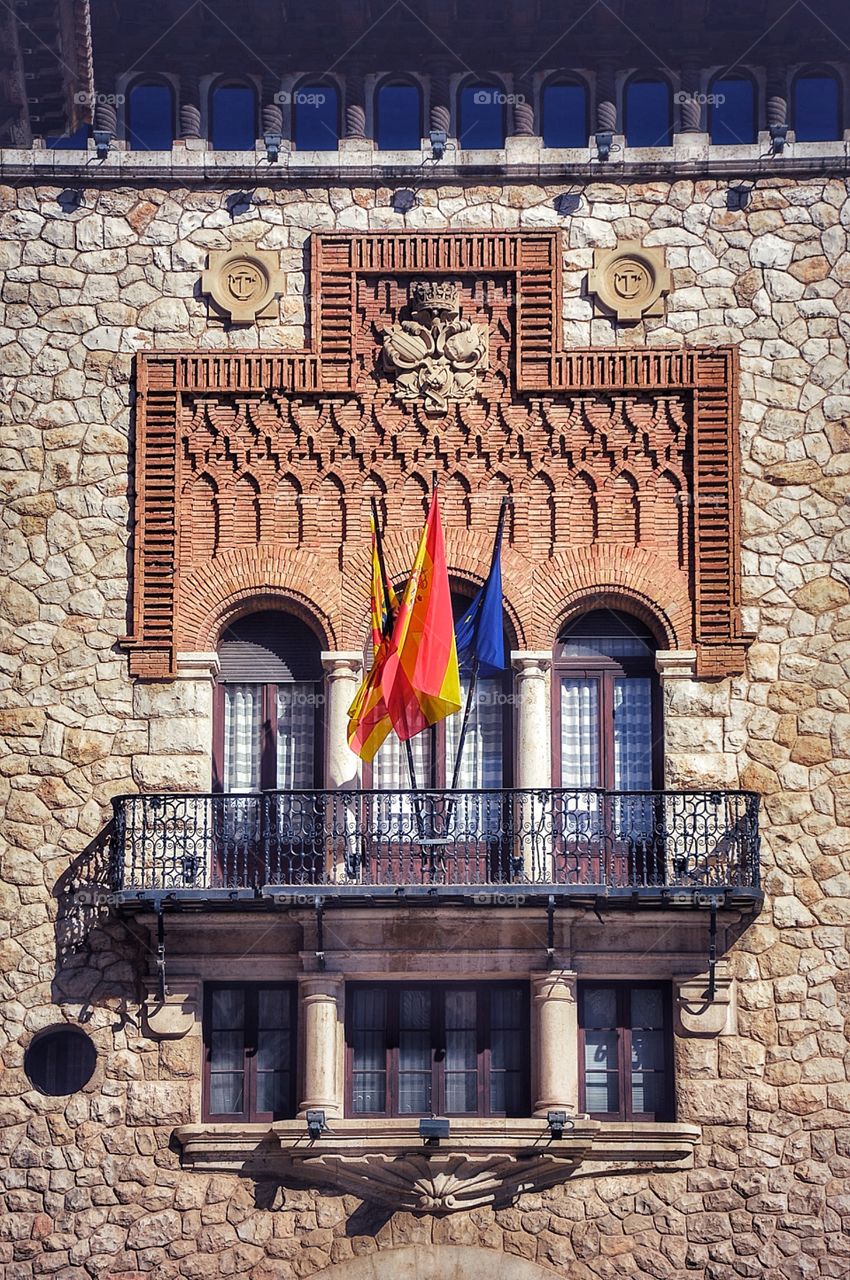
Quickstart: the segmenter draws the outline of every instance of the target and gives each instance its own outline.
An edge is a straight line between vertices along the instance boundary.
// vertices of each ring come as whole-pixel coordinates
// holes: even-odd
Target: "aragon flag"
[[[392,627],[398,607],[398,600],[391,584],[385,579],[379,545],[380,534],[373,514],[372,521],[371,629],[373,652],[372,666],[362,681],[349,710],[348,738],[351,749],[364,760],[371,761],[392,727],[384,699],[381,684],[384,665],[389,648]]]
[[[405,741],[460,709],[462,704],[450,591],[437,492],[435,491],[412,570],[398,611],[381,682],[386,707],[397,737]]]

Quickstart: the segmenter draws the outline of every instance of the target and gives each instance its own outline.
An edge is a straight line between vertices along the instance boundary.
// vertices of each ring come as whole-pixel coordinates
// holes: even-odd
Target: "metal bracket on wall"
[[[164,1005],[168,992],[166,977],[166,957],[165,944],[164,913],[162,899],[158,898],[155,905],[157,928],[157,940],[156,963],[159,987],[159,1001]]]
[[[555,901],[555,896],[550,894],[547,899],[547,946],[546,950],[547,954],[547,969],[552,970],[555,964],[554,929]]]
[[[324,947],[324,898],[320,895],[315,899],[316,922],[316,959],[319,970],[324,970],[326,962]]]
[[[716,992],[717,939],[717,897],[712,896],[710,907],[709,940],[708,967],[709,978],[708,993],[708,999],[713,1002]]]

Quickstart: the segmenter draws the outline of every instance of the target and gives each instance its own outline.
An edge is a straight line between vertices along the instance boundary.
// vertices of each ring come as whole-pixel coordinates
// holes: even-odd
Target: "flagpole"
[[[479,660],[477,654],[473,658],[470,682],[457,750],[452,782],[452,791],[457,789],[462,762],[463,752],[476,691],[479,669]],[[510,499],[506,494],[501,502],[489,573],[492,572],[500,546],[506,512]],[[476,639],[481,616],[480,610],[476,622]]]
[[[387,591],[388,582],[385,563],[377,502],[374,494],[370,496],[373,522],[375,530],[376,549],[387,605],[387,618],[385,626],[385,635],[391,632],[394,620],[389,602],[389,595]],[[410,740],[406,739],[405,743],[411,790],[416,791],[417,787],[414,760]]]

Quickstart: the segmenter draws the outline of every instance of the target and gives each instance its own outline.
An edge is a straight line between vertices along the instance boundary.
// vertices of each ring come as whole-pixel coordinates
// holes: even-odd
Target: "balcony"
[[[514,905],[540,899],[587,906],[607,902],[638,906],[754,906],[760,902],[759,875],[758,796],[740,791],[621,792],[554,790],[279,791],[256,794],[151,794],[116,797],[111,850],[111,888],[121,905],[138,907],[167,900],[173,905],[303,906],[333,898],[348,901],[447,899]]]

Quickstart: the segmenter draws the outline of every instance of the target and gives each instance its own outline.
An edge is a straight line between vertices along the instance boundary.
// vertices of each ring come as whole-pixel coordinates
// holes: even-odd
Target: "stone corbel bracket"
[[[145,983],[147,990],[142,1009],[144,1026],[147,1034],[156,1039],[178,1039],[184,1037],[195,1026],[200,988],[200,981],[183,979],[170,982],[169,991],[164,1001],[159,997],[159,979],[146,979]]]
[[[420,1213],[441,1214],[513,1202],[518,1195],[567,1181],[582,1165],[595,1172],[662,1167],[690,1168],[701,1130],[693,1124],[606,1124],[579,1115],[561,1139],[552,1139],[544,1119],[451,1119],[451,1135],[434,1148],[426,1148],[411,1120],[332,1120],[319,1140],[310,1141],[303,1121],[286,1121],[267,1126],[184,1126],[174,1132],[183,1149],[183,1165],[198,1171],[235,1172],[289,1179],[299,1185],[322,1186],[391,1208]]]
[[[730,1030],[730,1022],[734,1013],[734,983],[729,962],[719,960],[716,967],[714,998],[709,1000],[709,977],[707,973],[675,976],[677,1014],[683,1033],[693,1036],[713,1037]]]

